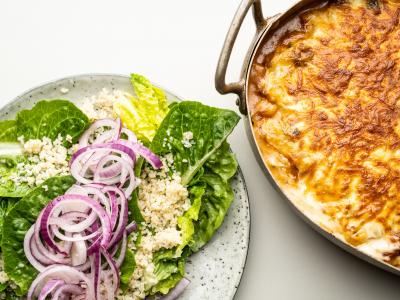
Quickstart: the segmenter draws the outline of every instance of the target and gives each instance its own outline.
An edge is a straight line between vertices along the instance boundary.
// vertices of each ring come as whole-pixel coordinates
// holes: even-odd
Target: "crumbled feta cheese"
[[[24,147],[24,151],[28,154],[39,154],[42,148],[42,141],[37,139],[27,141],[23,146]]]
[[[72,136],[68,134],[66,136],[66,141],[70,143],[72,143]]]
[[[68,149],[63,146],[63,138],[60,136],[54,141],[46,137],[41,140],[35,139],[26,141],[23,145],[24,152],[27,156],[27,161],[22,163],[18,163],[16,167],[16,172],[9,177],[17,184],[25,183],[31,186],[39,185],[49,178],[56,176],[69,175],[69,170],[67,157],[77,148],[75,147]],[[19,139],[22,143],[24,138]]]
[[[193,139],[193,133],[190,131],[186,132],[184,132],[183,135],[184,140],[188,140],[189,141]]]
[[[85,98],[81,107],[82,111],[92,120],[96,120],[104,118],[116,118],[117,116],[113,108],[115,103],[121,99],[126,98],[124,93],[120,90],[114,90],[110,91],[104,87],[101,92],[88,98]]]
[[[61,89],[60,87],[60,91],[62,94],[66,94],[70,91],[69,90],[68,88],[62,87]]]
[[[184,147],[188,148],[192,147],[192,145],[191,141],[193,138],[193,133],[190,131],[188,131],[183,133],[183,138],[182,143],[184,146]]]

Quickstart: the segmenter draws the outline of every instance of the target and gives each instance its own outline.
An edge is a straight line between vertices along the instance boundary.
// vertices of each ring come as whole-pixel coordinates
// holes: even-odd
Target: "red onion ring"
[[[59,300],[61,296],[76,295],[82,294],[83,291],[84,293],[84,289],[77,285],[71,284],[66,284],[64,285],[59,287],[54,293],[52,300]]]
[[[40,292],[49,280],[55,279],[62,280],[69,284],[83,284],[87,287],[85,289],[86,295],[85,299],[90,300],[94,299],[94,288],[92,283],[89,277],[83,273],[77,270],[72,267],[63,265],[54,265],[47,268],[37,276],[37,277],[33,282],[28,292],[27,300],[32,300],[40,294]]]
[[[32,253],[32,242],[34,231],[34,226],[33,224],[26,234],[24,238],[24,251],[25,255],[32,266],[40,272],[44,271],[46,268],[41,262],[37,260],[35,256]]]
[[[66,204],[85,204],[89,208],[96,212],[100,221],[102,225],[102,232],[103,236],[102,240],[100,244],[103,246],[107,246],[111,237],[111,226],[110,219],[106,212],[99,203],[92,199],[86,196],[69,194],[68,195],[60,196],[55,199],[51,202],[46,207],[42,212],[41,216],[37,222],[40,224],[40,233],[46,243],[55,251],[62,254],[67,255],[65,251],[61,250],[49,233],[49,220],[53,213],[55,209]],[[70,241],[80,240],[75,238],[71,238]]]
[[[48,296],[60,287],[60,286],[65,285],[65,282],[63,280],[53,279],[48,281],[41,291],[39,295],[38,300],[45,300],[47,296]]]
[[[92,144],[98,143],[102,143],[119,139],[121,132],[122,128],[122,124],[119,118],[117,120],[109,119],[103,119],[95,121],[88,129],[84,132],[79,141],[79,147],[81,148],[89,145],[89,139],[99,128],[109,127],[112,129],[105,132],[109,134],[104,137],[104,134],[100,135]]]
[[[160,169],[163,165],[162,161],[160,160],[158,156],[154,154],[151,150],[144,146],[138,143],[134,143],[129,141],[122,140],[118,140],[117,143],[130,147],[134,152],[138,154],[144,158],[151,164],[153,168],[158,169]]]
[[[123,127],[121,131],[121,133],[125,134],[130,142],[137,143],[138,141],[138,140],[135,134],[130,130],[124,127]]]

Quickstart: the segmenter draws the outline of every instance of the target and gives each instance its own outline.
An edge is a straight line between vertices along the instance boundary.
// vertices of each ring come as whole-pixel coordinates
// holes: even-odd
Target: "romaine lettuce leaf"
[[[198,183],[190,189],[193,189],[200,184],[205,184],[205,192],[201,200],[201,206],[198,217],[198,220],[194,222],[194,233],[189,245],[192,251],[196,252],[210,240],[216,231],[221,225],[230,206],[234,198],[234,194],[231,187],[230,182],[231,178],[235,175],[238,165],[234,155],[230,150],[229,145],[226,141],[206,163],[204,167],[204,174],[200,177]]]
[[[156,252],[153,256],[153,262],[155,266],[155,270],[154,272],[158,281],[158,283],[154,286],[153,286],[149,292],[150,295],[154,295],[158,293],[167,294],[171,288],[172,288],[184,277],[185,271],[185,265],[187,257],[191,254],[190,249],[186,248],[182,253],[181,257],[175,257],[175,249],[163,249]]]
[[[175,257],[179,257],[186,246],[190,243],[195,232],[194,222],[198,220],[200,211],[202,204],[202,198],[205,192],[206,187],[204,184],[200,184],[191,188],[190,189],[190,194],[191,206],[183,215],[178,218],[178,226],[181,232],[182,243],[177,248],[175,252]]]
[[[214,173],[219,175],[226,183],[236,174],[238,166],[235,156],[230,150],[230,145],[225,141],[220,148],[206,161],[205,167]]]
[[[18,163],[22,163],[26,161],[25,157],[21,155],[16,156],[0,156],[0,197],[23,197],[31,189],[28,185],[23,183],[21,184],[17,184],[10,178],[13,173],[16,172],[16,168]]]
[[[15,184],[10,178],[10,177],[15,170],[17,163],[24,161],[25,159],[22,155],[22,150],[20,146],[17,142],[17,129],[15,120],[6,120],[4,121],[0,121],[0,197],[20,197],[24,196],[29,189],[27,185],[17,186]]]
[[[6,198],[0,197],[0,241],[2,237],[3,229],[4,219],[6,215],[11,209],[20,199],[18,198]],[[8,282],[0,284],[0,297],[5,294],[6,295],[6,299],[15,299],[15,295],[10,286]]]
[[[183,274],[181,272],[177,272],[171,274],[166,278],[163,280],[158,282],[152,289],[150,294],[153,295],[160,293],[165,295],[166,294],[180,282],[184,276],[184,271]]]
[[[71,185],[75,183],[75,179],[70,176],[64,176],[62,177],[54,177],[47,180],[41,185],[32,190],[15,205],[8,213],[4,219],[5,226],[3,227],[2,248],[4,264],[4,269],[8,276],[17,286],[16,292],[18,296],[23,296],[28,290],[32,282],[38,274],[35,268],[31,266],[26,257],[23,248],[23,242],[26,233],[29,229],[36,221],[42,209],[52,200],[56,197],[65,193]],[[45,184],[47,188],[42,188]]]
[[[141,223],[144,222],[144,219],[140,211],[138,204],[138,193],[137,188],[132,194],[131,199],[128,203],[129,213],[130,213],[128,218],[129,222],[135,221],[138,225],[139,227]]]
[[[13,142],[17,141],[17,137],[16,130],[17,132],[16,121],[14,120],[7,120],[3,121],[0,121],[0,142]]]
[[[229,183],[224,181],[220,176],[214,173],[210,173],[206,172],[202,178],[202,181],[206,183],[206,191],[202,199],[202,203],[199,214],[198,221],[194,223],[194,234],[189,244],[190,247],[193,252],[197,252],[202,247],[210,240],[216,231],[221,225],[230,206],[233,200],[234,196],[232,189]]]
[[[0,197],[0,242],[3,234],[3,229],[4,219],[6,215],[11,209],[20,199],[18,198],[6,198]],[[1,291],[1,287],[0,289]]]
[[[1,287],[3,289],[0,295],[5,295],[5,298],[2,299],[6,300],[21,300],[21,297],[20,297],[15,294],[15,290],[10,286],[6,284],[2,284]]]
[[[133,251],[128,248],[126,251],[126,255],[125,256],[124,261],[120,269],[121,274],[120,277],[121,285],[127,285],[129,282],[134,272],[136,266],[135,255]]]
[[[16,132],[18,137],[23,135],[25,140],[34,139],[39,139],[46,137],[55,140],[59,134],[64,137],[70,135],[74,144],[89,125],[89,120],[87,116],[72,103],[66,100],[42,100],[35,105],[31,110],[22,110],[17,114],[16,123],[17,128]]]
[[[206,162],[223,143],[241,118],[235,112],[228,110],[216,108],[204,105],[198,102],[184,101],[173,106],[161,125],[156,134],[151,145],[151,149],[156,153],[160,155],[172,153],[174,157],[174,166],[181,175],[183,184],[187,185]],[[186,132],[192,133],[193,137],[190,141],[191,146],[185,145],[184,136]]]
[[[131,81],[137,98],[133,97],[129,97],[126,99],[122,99],[114,104],[114,110],[121,119],[126,127],[133,131],[142,140],[152,140],[158,128],[168,111],[169,110],[166,95],[162,90],[152,85],[149,80],[142,76],[137,74],[131,74]]]

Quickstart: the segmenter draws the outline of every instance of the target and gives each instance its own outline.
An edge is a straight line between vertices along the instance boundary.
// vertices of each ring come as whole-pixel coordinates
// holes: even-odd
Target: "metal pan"
[[[238,96],[237,104],[241,113],[243,114],[246,131],[254,153],[267,178],[277,191],[280,194],[285,198],[296,213],[314,229],[335,244],[352,254],[378,267],[395,274],[400,275],[400,270],[393,266],[368,255],[362,252],[338,238],[315,223],[299,209],[289,197],[282,186],[275,180],[269,168],[266,164],[262,157],[260,149],[257,143],[249,115],[248,86],[249,77],[252,64],[257,52],[258,48],[271,38],[276,30],[296,16],[310,7],[324,5],[328,1],[314,0],[300,0],[283,13],[272,17],[264,17],[260,0],[243,0],[240,5],[234,17],[228,32],[222,49],[217,67],[215,78],[215,86],[219,93],[224,94],[233,93]],[[243,63],[243,66],[239,81],[231,83],[226,83],[225,77],[232,50],[237,36],[244,20],[250,9],[252,9],[253,17],[256,27],[256,32]]]

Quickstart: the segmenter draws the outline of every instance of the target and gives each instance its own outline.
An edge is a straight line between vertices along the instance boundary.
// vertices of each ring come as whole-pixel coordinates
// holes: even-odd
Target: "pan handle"
[[[242,77],[238,82],[230,83],[226,83],[226,72],[234,44],[244,19],[251,6],[253,9],[253,16],[258,32],[263,28],[267,21],[264,19],[260,0],[243,0],[240,5],[234,17],[227,35],[219,58],[215,78],[215,85],[218,92],[222,94],[234,93],[238,95],[239,99],[238,103],[240,112],[246,115],[246,109],[245,104],[242,98],[242,95],[245,83],[245,79]]]

